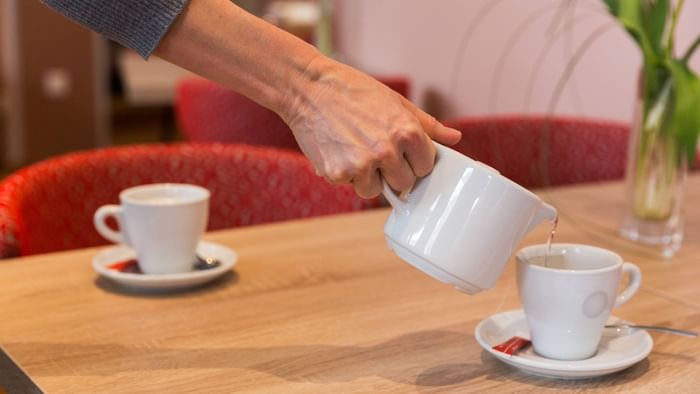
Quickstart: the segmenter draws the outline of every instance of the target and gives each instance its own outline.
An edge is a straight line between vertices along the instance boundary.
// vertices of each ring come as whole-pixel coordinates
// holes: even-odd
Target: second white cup
[[[210,194],[208,190],[200,186],[185,184],[165,184],[144,185],[126,189],[120,193],[120,205],[106,205],[99,208],[94,214],[94,225],[101,235],[112,242],[126,244],[136,251],[139,267],[146,274],[168,274],[188,272],[192,270],[196,257],[196,247],[206,228]],[[105,220],[109,217],[115,217],[120,230],[116,231],[106,225]]]
[[[604,327],[613,308],[621,306],[635,294],[641,283],[641,272],[636,265],[623,262],[621,256],[608,250],[592,246],[572,244],[553,244],[545,266],[546,245],[536,245],[524,248],[516,254],[518,290],[530,331],[531,339],[535,352],[544,357],[561,360],[577,360],[589,358],[596,353]],[[623,272],[630,276],[627,288],[618,294]]]

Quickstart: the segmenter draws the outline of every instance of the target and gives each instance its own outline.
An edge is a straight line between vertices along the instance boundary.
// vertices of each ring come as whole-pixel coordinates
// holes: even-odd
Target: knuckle
[[[326,178],[333,183],[348,183],[353,177],[353,170],[349,167],[339,167],[337,168],[333,168],[326,171]]]
[[[322,169],[316,168],[318,167],[313,167],[314,172],[316,176],[323,177],[327,176],[326,175],[326,171]]]
[[[363,157],[355,160],[349,161],[341,166],[337,166],[331,169],[327,170],[327,178],[337,183],[348,183],[362,177],[374,168],[374,160],[369,157]]]
[[[375,156],[369,155],[365,155],[354,163],[353,170],[355,176],[363,175],[375,168],[377,166],[378,158]]]
[[[423,133],[422,129],[416,124],[411,124],[403,127],[394,133],[394,142],[402,146],[413,146],[418,144],[422,141],[423,137],[422,135]]]
[[[393,159],[396,154],[394,148],[389,144],[381,144],[374,148],[372,158],[368,160],[368,164],[374,166],[378,166],[382,163],[385,163]]]

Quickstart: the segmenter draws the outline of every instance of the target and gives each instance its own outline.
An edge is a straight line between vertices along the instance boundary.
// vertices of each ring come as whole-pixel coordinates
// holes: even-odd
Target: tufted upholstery
[[[620,178],[624,176],[627,155],[629,126],[625,124],[602,121],[561,117],[549,118],[543,117],[510,116],[500,117],[466,118],[447,120],[445,124],[461,131],[464,137],[454,148],[474,159],[481,161],[498,170],[504,175],[523,186],[531,188]]]
[[[363,200],[356,196],[351,187],[331,186],[317,176],[309,163],[300,153],[246,145],[189,143],[172,145],[145,145],[85,151],[52,158],[28,167],[0,181],[0,257],[34,254],[97,245],[106,243],[93,228],[92,217],[97,207],[110,203],[118,203],[118,191],[135,185],[162,182],[192,183],[204,186],[211,191],[210,217],[208,229],[212,230],[364,209],[378,206],[378,200]]]
[[[300,150],[290,129],[276,113],[233,91],[213,82],[199,78],[189,78],[180,82],[176,90],[175,109],[180,128],[186,140],[197,142],[229,142],[278,147],[287,149]],[[408,79],[401,77],[386,77],[378,79],[402,95],[407,96],[410,90]]]

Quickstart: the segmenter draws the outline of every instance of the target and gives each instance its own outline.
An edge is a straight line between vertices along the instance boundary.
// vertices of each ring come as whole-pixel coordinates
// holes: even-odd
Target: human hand
[[[416,178],[429,174],[433,167],[435,159],[435,148],[430,139],[446,145],[455,145],[462,137],[459,131],[445,127],[434,118],[419,109],[409,101],[371,77],[353,68],[320,56],[307,67],[280,114],[292,130],[303,152],[312,162],[318,174],[334,184],[352,184],[357,194],[365,198],[374,198],[383,190],[382,178],[397,192],[408,191],[413,185]]]

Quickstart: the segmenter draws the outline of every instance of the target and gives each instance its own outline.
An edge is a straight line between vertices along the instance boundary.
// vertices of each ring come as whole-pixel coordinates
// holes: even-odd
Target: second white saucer
[[[141,289],[175,289],[186,288],[202,284],[213,280],[230,271],[237,261],[238,257],[234,250],[220,244],[204,241],[200,241],[197,247],[197,254],[203,257],[216,259],[221,263],[216,267],[204,270],[195,270],[185,273],[158,275],[152,275],[122,272],[107,267],[112,263],[136,258],[135,252],[126,245],[118,245],[106,248],[94,256],[92,263],[93,267],[99,274],[124,286]]]

